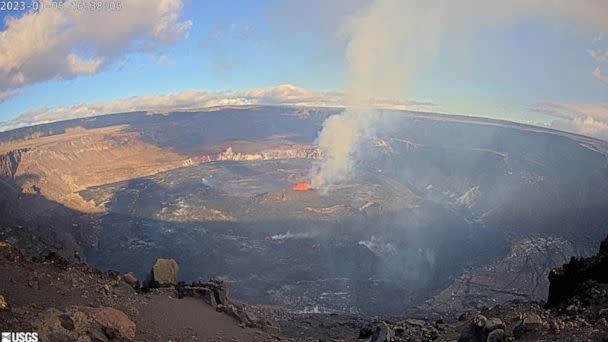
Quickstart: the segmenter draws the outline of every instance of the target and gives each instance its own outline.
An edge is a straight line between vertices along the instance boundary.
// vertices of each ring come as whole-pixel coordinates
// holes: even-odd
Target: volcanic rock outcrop
[[[177,289],[178,296],[181,298],[186,297],[195,297],[200,298],[208,304],[215,308],[219,305],[224,306],[229,305],[228,297],[229,291],[227,286],[222,281],[211,280],[208,282],[194,282],[190,284],[180,283]]]
[[[608,339],[608,292],[605,279],[600,276],[608,271],[604,262],[608,238],[602,243],[599,255],[566,264],[562,270],[566,274],[576,273],[580,276],[574,289],[549,308],[542,303],[513,301],[475,312],[463,313],[459,320],[397,317],[376,317],[369,323],[359,325],[366,317],[353,315],[319,314],[296,314],[283,311],[279,308],[266,308],[230,301],[228,287],[224,282],[216,280],[188,283],[180,282],[174,287],[161,287],[144,294],[135,291],[127,281],[130,276],[117,276],[114,271],[107,274],[83,264],[74,264],[52,252],[47,258],[34,262],[25,260],[19,250],[5,242],[0,243],[0,271],[10,277],[0,279],[0,295],[5,304],[0,309],[0,322],[10,331],[37,331],[43,340],[124,341],[168,338],[184,330],[180,322],[165,322],[170,312],[187,315],[193,308],[205,316],[197,317],[195,330],[207,337],[202,340],[224,339],[222,334],[232,334],[230,338],[248,341],[283,339],[294,341],[309,341],[313,339],[330,339],[372,341],[436,341],[457,340],[462,342],[562,340],[580,341],[602,341]],[[219,335],[204,335],[205,330],[212,329],[205,320],[222,321],[227,330]],[[174,261],[159,258],[164,261],[155,263],[173,279]],[[164,336],[152,331],[159,323],[168,331]],[[564,283],[553,272],[551,286],[558,286]]]
[[[359,338],[371,341],[409,341],[413,340],[430,341],[457,340],[461,342],[538,341],[608,341],[608,283],[605,278],[608,271],[606,256],[608,249],[608,237],[602,243],[598,254],[589,258],[574,258],[562,267],[551,272],[550,281],[549,305],[536,302],[512,301],[490,307],[486,307],[479,311],[463,313],[456,322],[440,319],[432,323],[427,320],[408,319],[402,320],[387,320],[366,325],[360,331]]]
[[[150,287],[165,287],[174,286],[178,284],[179,267],[177,263],[174,259],[164,259],[160,258],[155,261],[150,273],[149,284]]]
[[[608,284],[608,238],[601,243],[599,253],[593,257],[587,258],[580,258],[572,257],[569,263],[565,264],[560,268],[552,270],[548,277],[550,282],[547,306],[555,306],[569,299],[574,295],[584,290],[585,287],[593,286],[594,283]]]
[[[220,340],[261,341],[277,340],[269,334],[277,334],[278,330],[245,310],[240,304],[229,302],[227,286],[220,282],[193,283],[189,285],[182,283],[178,287],[183,295],[178,299],[177,289],[172,287],[157,288],[145,294],[134,290],[129,282],[132,275],[128,273],[120,277],[114,270],[106,273],[82,263],[72,263],[53,252],[46,258],[32,261],[25,259],[19,250],[5,241],[0,241],[0,295],[0,325],[4,331],[24,331],[37,333],[39,341],[74,341],[93,342],[107,341],[196,340],[203,341]],[[213,299],[217,304],[213,307],[184,292],[186,288],[206,288],[210,290]]]

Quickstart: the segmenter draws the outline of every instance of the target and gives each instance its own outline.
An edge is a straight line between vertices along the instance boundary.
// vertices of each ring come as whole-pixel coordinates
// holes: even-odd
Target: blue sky
[[[0,121],[9,121],[23,113],[36,110],[112,101],[137,96],[156,96],[194,90],[211,92],[242,91],[253,89],[270,89],[282,84],[290,84],[316,92],[342,92],[348,86],[345,75],[348,69],[348,61],[344,56],[348,38],[339,38],[337,33],[348,16],[323,17],[323,2],[310,2],[311,9],[297,14],[287,6],[291,2],[263,1],[186,1],[172,12],[178,17],[171,24],[191,21],[186,35],[161,41],[144,29],[100,57],[103,66],[89,72],[66,71],[52,77],[40,77],[17,85],[0,71],[0,77],[6,77],[2,90],[10,94],[0,105]],[[441,32],[432,52],[416,60],[415,72],[408,76],[401,100],[433,102],[439,112],[488,116],[518,121],[549,125],[557,118],[571,120],[590,118],[608,123],[608,85],[592,73],[598,68],[600,77],[608,74],[608,64],[591,56],[589,49],[604,53],[608,48],[608,38],[603,38],[601,26],[579,28],[575,22],[564,19],[539,20],[533,16],[517,16],[504,25],[486,25],[471,31],[464,39],[448,30]],[[95,58],[97,53],[88,51],[86,37],[66,46],[83,58]],[[5,33],[12,33],[6,22],[6,12],[0,12]],[[150,49],[136,47],[143,41],[157,45]],[[329,13],[356,12],[366,7],[365,2],[358,8]],[[11,50],[13,46],[0,40],[0,48]],[[21,66],[14,63],[10,72],[14,75]],[[336,6],[348,6],[349,2],[337,1]],[[155,18],[152,13],[149,21],[147,17],[141,22],[152,22]],[[599,138],[605,133],[599,125]],[[0,52],[0,67],[5,63]],[[25,13],[13,13],[17,19]],[[37,64],[30,69],[38,70]]]

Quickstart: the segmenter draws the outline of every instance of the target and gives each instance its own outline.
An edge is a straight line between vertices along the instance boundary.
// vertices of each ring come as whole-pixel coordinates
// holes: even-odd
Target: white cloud
[[[0,93],[35,83],[55,79],[69,79],[82,75],[95,74],[121,56],[132,51],[153,51],[187,37],[192,21],[179,21],[183,6],[181,0],[129,0],[120,10],[92,12],[71,10],[72,1],[67,0],[63,10],[46,10],[38,12],[31,12],[19,18],[6,17],[6,30],[0,32]]]
[[[0,91],[0,103],[16,95],[17,93],[17,91],[13,90],[6,90],[4,91]]]
[[[603,75],[599,67],[596,67],[592,73],[592,74],[596,79],[605,84],[608,85],[608,75]]]
[[[98,73],[102,64],[102,59],[98,58],[93,59],[89,60],[84,60],[74,54],[69,54],[67,57],[67,68],[70,73],[76,75],[80,75],[93,74]]]
[[[178,109],[187,109],[233,105],[255,105],[259,104],[274,105],[318,106],[339,107],[343,106],[345,99],[344,94],[339,92],[322,92],[305,89],[291,84],[286,84],[271,88],[261,88],[235,92],[229,91],[222,92],[188,91],[173,94],[156,96],[141,96],[119,99],[108,102],[100,102],[53,108],[41,108],[21,114],[17,117],[0,125],[0,129],[10,129],[44,123],[77,118],[95,116],[105,114],[135,111],[168,111]],[[423,102],[381,99],[371,99],[377,107],[397,109],[427,110],[435,105],[428,102]]]
[[[533,110],[556,118],[555,120],[551,121],[550,126],[553,128],[608,140],[608,104],[591,104],[569,103],[545,103],[534,106]]]
[[[587,117],[583,119],[577,118],[570,120],[556,120],[551,123],[551,127],[557,129],[567,131],[598,138],[608,140],[608,123],[596,120],[591,117]]]

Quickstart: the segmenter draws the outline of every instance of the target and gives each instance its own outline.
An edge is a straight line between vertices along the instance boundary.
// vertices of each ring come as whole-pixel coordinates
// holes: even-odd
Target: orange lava
[[[303,183],[299,183],[295,184],[292,188],[292,190],[299,191],[305,191],[313,189],[310,183],[305,183],[305,182]]]

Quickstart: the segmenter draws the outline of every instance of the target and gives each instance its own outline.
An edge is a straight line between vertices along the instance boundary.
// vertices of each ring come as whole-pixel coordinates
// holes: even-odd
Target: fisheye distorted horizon
[[[275,104],[348,107],[352,104],[489,117],[549,127],[604,139],[608,136],[608,23],[608,8],[604,1],[592,0],[576,2],[536,0],[530,1],[489,2],[469,0],[463,2],[372,0],[322,2],[272,1],[256,3],[237,1],[216,3],[173,0],[122,0],[119,6],[94,10],[78,8],[75,1],[66,1],[61,9],[46,7],[42,10],[1,11],[2,31],[0,37],[0,121],[3,130],[72,118],[131,111],[183,109],[222,105]],[[365,112],[355,114],[357,125],[368,127]]]

